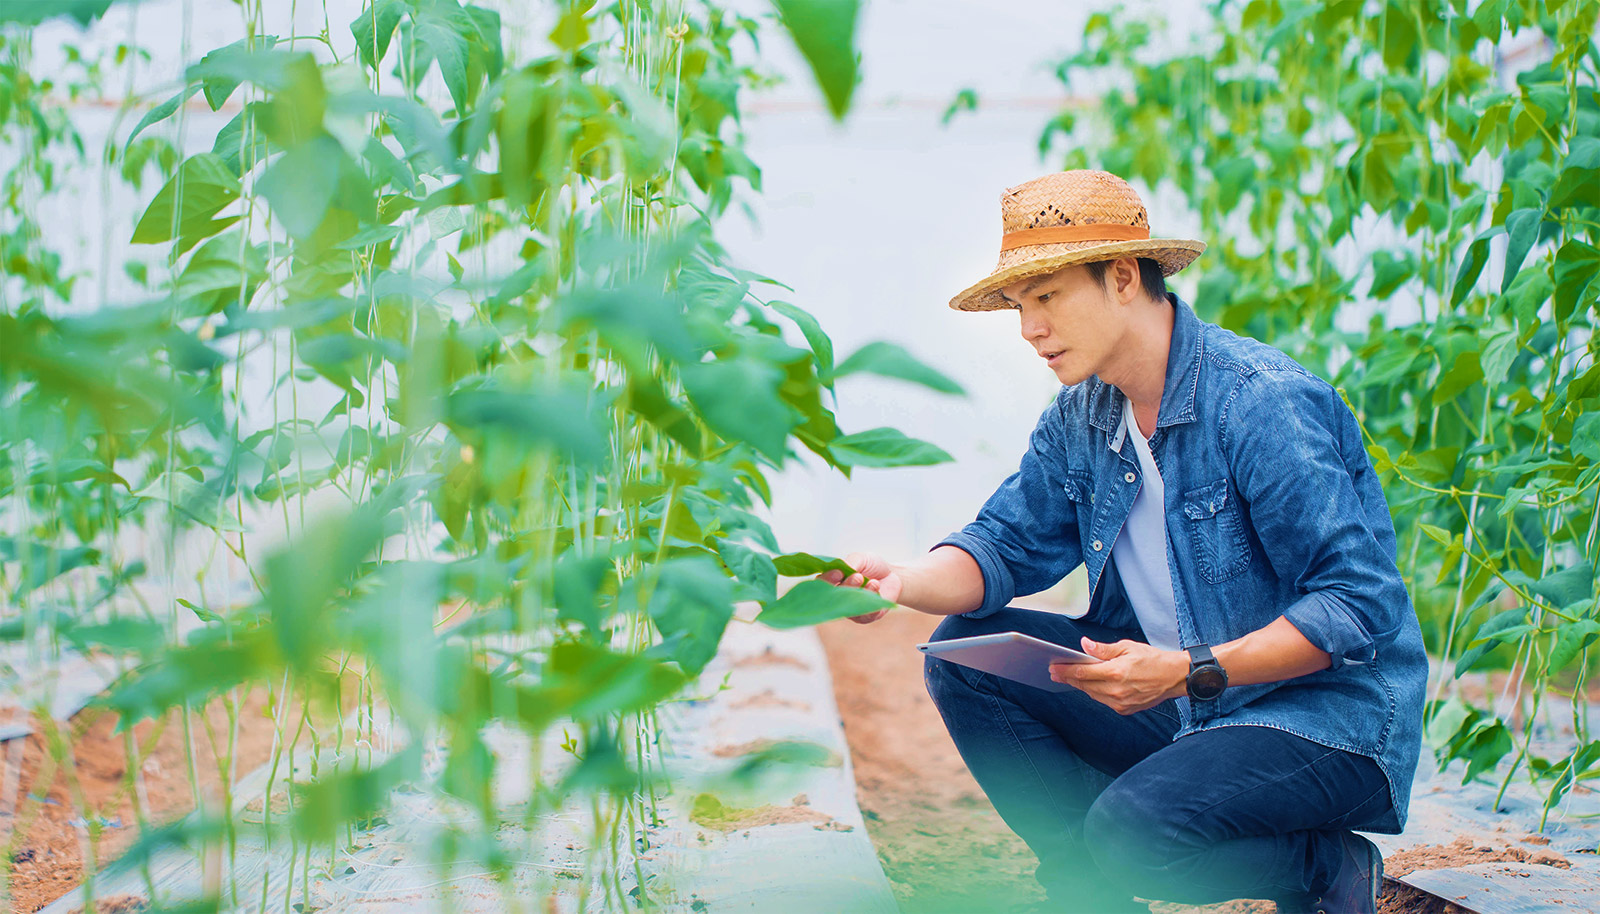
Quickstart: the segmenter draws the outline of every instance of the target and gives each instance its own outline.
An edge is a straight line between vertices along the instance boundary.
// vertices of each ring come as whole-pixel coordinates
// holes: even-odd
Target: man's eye
[[[1037,296],[1037,301],[1041,304],[1045,303],[1053,296],[1054,292],[1046,292],[1048,293],[1043,293]]]

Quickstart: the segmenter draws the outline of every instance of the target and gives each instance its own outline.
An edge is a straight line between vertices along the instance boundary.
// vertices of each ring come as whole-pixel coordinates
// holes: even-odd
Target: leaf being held
[[[814,625],[841,618],[866,614],[893,607],[893,603],[869,591],[857,588],[838,587],[816,579],[799,583],[778,600],[766,604],[756,621],[777,629],[788,629]]]
[[[783,576],[794,577],[812,576],[830,570],[838,570],[847,575],[855,574],[856,570],[843,560],[835,557],[816,555],[804,552],[795,552],[774,557],[773,562],[779,574]]]

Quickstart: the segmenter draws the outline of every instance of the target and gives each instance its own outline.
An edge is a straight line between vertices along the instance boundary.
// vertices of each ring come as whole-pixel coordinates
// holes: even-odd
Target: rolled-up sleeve
[[[1382,647],[1394,639],[1413,610],[1396,562],[1393,522],[1362,443],[1358,424],[1336,391],[1321,380],[1298,371],[1264,370],[1247,377],[1236,387],[1223,412],[1219,433],[1250,521],[1270,564],[1281,580],[1291,582],[1299,596],[1282,613],[1312,644],[1330,655],[1332,668],[1371,662]]]
[[[984,587],[983,604],[966,614],[977,619],[1006,606],[1014,597],[1039,592],[1061,580],[1082,561],[1077,525],[1077,506],[1068,496],[1068,474],[1062,424],[1064,420],[1060,396],[1040,418],[1019,467],[989,498],[974,521],[934,546],[952,545],[970,554],[982,572]]]

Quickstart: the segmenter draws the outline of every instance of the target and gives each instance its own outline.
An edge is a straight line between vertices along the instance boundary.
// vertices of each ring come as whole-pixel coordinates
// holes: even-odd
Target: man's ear
[[[1112,264],[1108,276],[1110,289],[1118,302],[1125,305],[1131,303],[1143,289],[1137,260],[1130,257],[1116,259]]]

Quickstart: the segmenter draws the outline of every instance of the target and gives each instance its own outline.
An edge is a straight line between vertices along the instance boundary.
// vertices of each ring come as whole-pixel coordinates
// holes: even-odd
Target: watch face
[[[1226,676],[1219,667],[1203,667],[1192,672],[1188,678],[1188,690],[1191,697],[1198,700],[1212,700],[1219,696],[1225,689],[1227,682]]]

